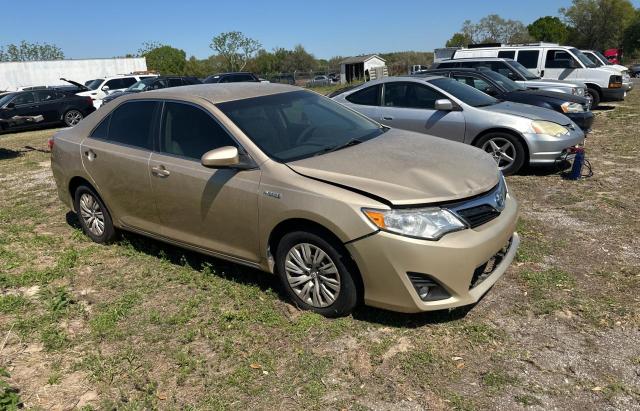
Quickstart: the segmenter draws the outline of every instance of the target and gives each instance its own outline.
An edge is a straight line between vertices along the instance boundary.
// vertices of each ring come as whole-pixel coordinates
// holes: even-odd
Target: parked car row
[[[628,69],[623,66],[597,65],[581,51],[573,47],[549,43],[534,43],[518,45],[475,45],[455,50],[450,60],[457,60],[493,58],[511,59],[519,63],[535,76],[544,79],[567,80],[585,84],[592,101],[593,107],[597,107],[601,101],[608,101],[623,100],[627,93],[633,88]]]

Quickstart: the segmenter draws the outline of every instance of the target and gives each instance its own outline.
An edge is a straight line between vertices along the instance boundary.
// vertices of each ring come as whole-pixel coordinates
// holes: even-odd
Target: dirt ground
[[[22,402],[27,409],[339,409],[360,410],[531,409],[640,410],[640,183],[640,89],[625,100],[598,111],[594,131],[587,140],[587,154],[595,172],[593,178],[567,182],[552,170],[534,169],[508,179],[509,188],[520,199],[522,208],[519,230],[523,241],[514,265],[477,306],[448,312],[402,315],[364,307],[348,318],[330,320],[294,309],[286,301],[275,277],[126,233],[118,243],[103,247],[88,241],[57,198],[45,144],[54,129],[0,136],[0,366],[4,375],[0,377],[0,403]]]

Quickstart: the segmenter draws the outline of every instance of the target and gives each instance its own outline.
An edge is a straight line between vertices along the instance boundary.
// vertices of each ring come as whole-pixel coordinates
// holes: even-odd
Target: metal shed
[[[341,63],[341,73],[340,78],[342,84],[351,82],[357,80],[368,80],[382,76],[382,73],[386,73],[386,60],[375,54],[370,54],[346,58]]]

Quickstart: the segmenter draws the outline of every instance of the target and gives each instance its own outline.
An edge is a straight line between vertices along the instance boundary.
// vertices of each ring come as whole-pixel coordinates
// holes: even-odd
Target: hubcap
[[[68,112],[65,116],[65,120],[66,124],[70,126],[74,126],[78,124],[82,119],[83,118],[82,114],[78,111],[74,110]]]
[[[484,143],[482,149],[492,155],[500,170],[504,170],[510,166],[515,162],[516,154],[515,148],[511,142],[504,138],[497,137],[491,139]]]
[[[315,245],[307,243],[300,243],[291,248],[287,254],[285,261],[285,269],[288,283],[291,288],[302,301],[314,307],[319,308],[327,307],[334,303],[339,294],[341,285],[339,273],[336,266],[332,260],[325,252]]]
[[[80,199],[80,213],[84,224],[90,232],[97,236],[101,236],[104,232],[105,223],[104,220],[104,215],[99,204],[93,196],[84,192]]]

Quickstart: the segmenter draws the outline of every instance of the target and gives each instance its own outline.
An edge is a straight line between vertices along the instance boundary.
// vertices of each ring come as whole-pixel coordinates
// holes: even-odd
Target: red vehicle
[[[621,49],[611,48],[613,49],[608,49],[603,52],[604,56],[608,59],[611,64],[621,64],[623,53],[622,49]]]

